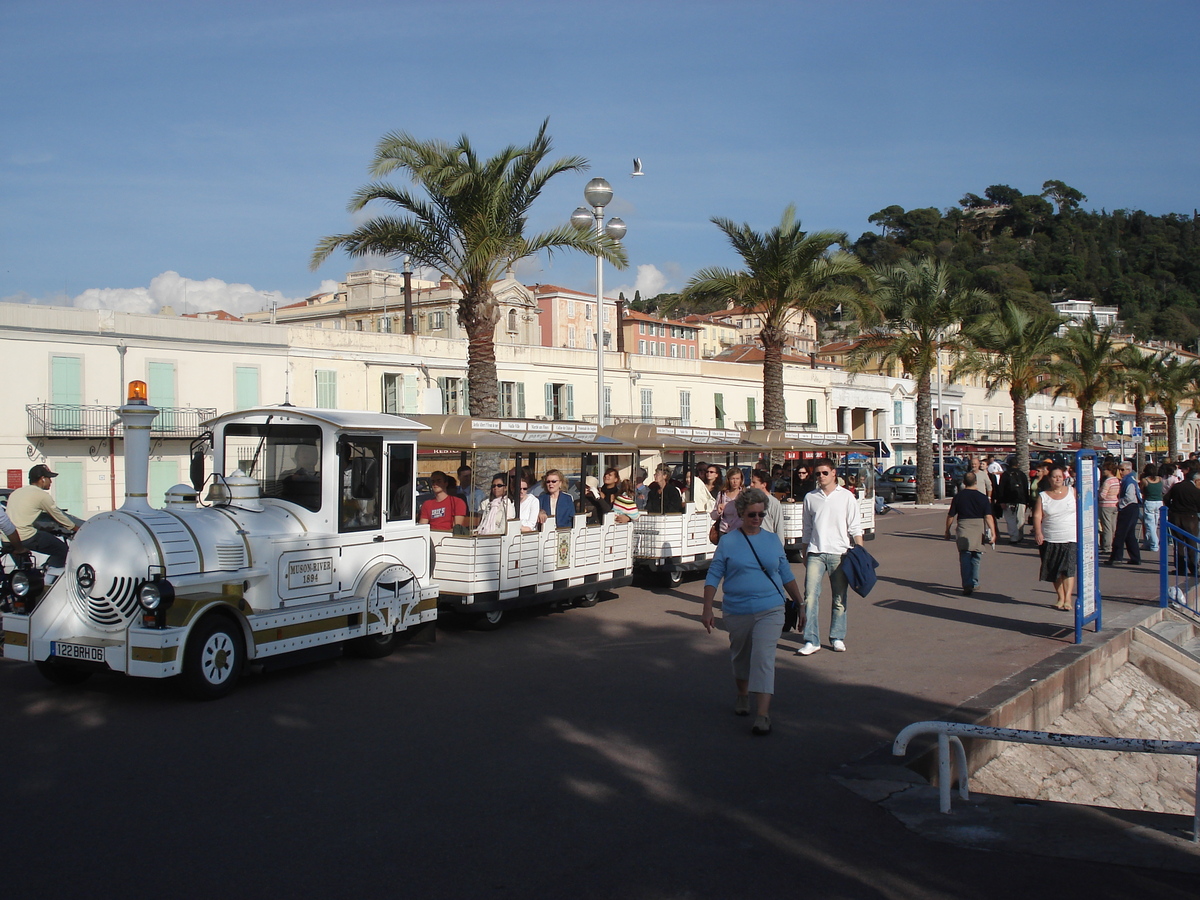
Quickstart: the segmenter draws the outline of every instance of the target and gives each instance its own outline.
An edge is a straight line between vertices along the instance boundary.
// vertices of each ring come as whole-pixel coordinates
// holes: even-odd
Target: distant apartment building
[[[684,324],[696,328],[698,333],[699,351],[701,358],[710,359],[735,346],[739,343],[738,329],[727,321],[710,314],[691,314],[680,319]]]
[[[1119,310],[1116,306],[1098,306],[1092,300],[1074,299],[1051,302],[1054,309],[1073,324],[1084,324],[1091,316],[1095,316],[1098,326],[1103,328],[1117,323]]]
[[[298,303],[246,315],[246,321],[309,326],[359,332],[386,333],[403,333],[405,309],[403,273],[378,270],[349,272],[336,291],[316,295]],[[463,294],[444,276],[439,282],[411,278],[410,286],[414,333],[451,340],[465,339],[466,335],[457,318],[458,302]],[[495,341],[500,344],[536,344],[540,342],[537,308],[532,293],[510,275],[492,284],[492,292],[499,307],[499,318],[495,331]]]
[[[572,349],[595,349],[597,328],[596,315],[596,295],[554,285],[537,284],[527,288],[535,300],[539,314],[541,330],[541,342],[542,346]],[[615,325],[617,314],[617,299],[604,297],[603,323],[604,345],[607,350],[616,350]]]
[[[683,322],[666,319],[634,311],[626,311],[621,322],[624,335],[624,347],[626,353],[644,356],[657,356],[681,359],[696,359],[699,355],[699,329]]]
[[[801,354],[815,352],[819,346],[817,322],[811,314],[803,311],[793,310],[784,322],[786,347],[793,352]],[[734,306],[731,301],[728,309],[711,314],[714,319],[726,322],[738,331],[737,344],[761,344],[759,336],[763,326],[764,317],[762,311],[752,308]]]

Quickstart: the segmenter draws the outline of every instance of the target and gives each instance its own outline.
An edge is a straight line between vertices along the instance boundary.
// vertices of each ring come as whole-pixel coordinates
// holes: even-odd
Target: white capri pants
[[[759,613],[723,615],[723,623],[730,636],[730,656],[735,680],[748,680],[750,693],[774,694],[774,678],[775,656],[784,621],[783,604]]]

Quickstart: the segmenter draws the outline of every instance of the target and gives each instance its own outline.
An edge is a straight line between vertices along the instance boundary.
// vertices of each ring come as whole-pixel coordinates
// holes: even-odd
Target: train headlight
[[[161,575],[156,575],[152,580],[144,582],[138,589],[138,601],[143,610],[142,622],[145,627],[158,628],[166,628],[166,613],[171,606],[175,597],[174,587]]]
[[[33,585],[29,576],[24,572],[18,571],[11,576],[10,583],[10,588],[15,598],[22,600],[28,597],[32,590]]]
[[[95,583],[96,577],[95,570],[90,565],[85,563],[79,566],[76,571],[76,577],[79,587],[86,592],[90,592]]]

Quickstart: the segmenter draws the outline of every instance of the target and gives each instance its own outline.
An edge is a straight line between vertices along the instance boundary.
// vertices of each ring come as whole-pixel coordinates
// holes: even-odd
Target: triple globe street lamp
[[[605,235],[619,242],[627,232],[626,224],[618,217],[613,217],[605,224],[603,217],[604,208],[609,204],[613,196],[612,188],[605,179],[597,177],[590,180],[585,187],[584,197],[588,207],[578,207],[571,216],[570,222],[580,230],[594,228],[597,237]],[[598,392],[598,405],[597,422],[599,428],[606,425],[604,379],[604,331],[603,258],[597,253],[596,260],[596,329]],[[620,322],[615,322],[615,327],[620,328]]]

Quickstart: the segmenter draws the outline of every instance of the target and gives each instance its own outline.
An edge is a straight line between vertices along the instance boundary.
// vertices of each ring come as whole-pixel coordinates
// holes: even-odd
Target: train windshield
[[[224,460],[229,475],[234,467],[259,481],[262,495],[289,501],[315,512],[321,509],[322,450],[321,427],[316,425],[268,424],[231,424],[225,428]]]

